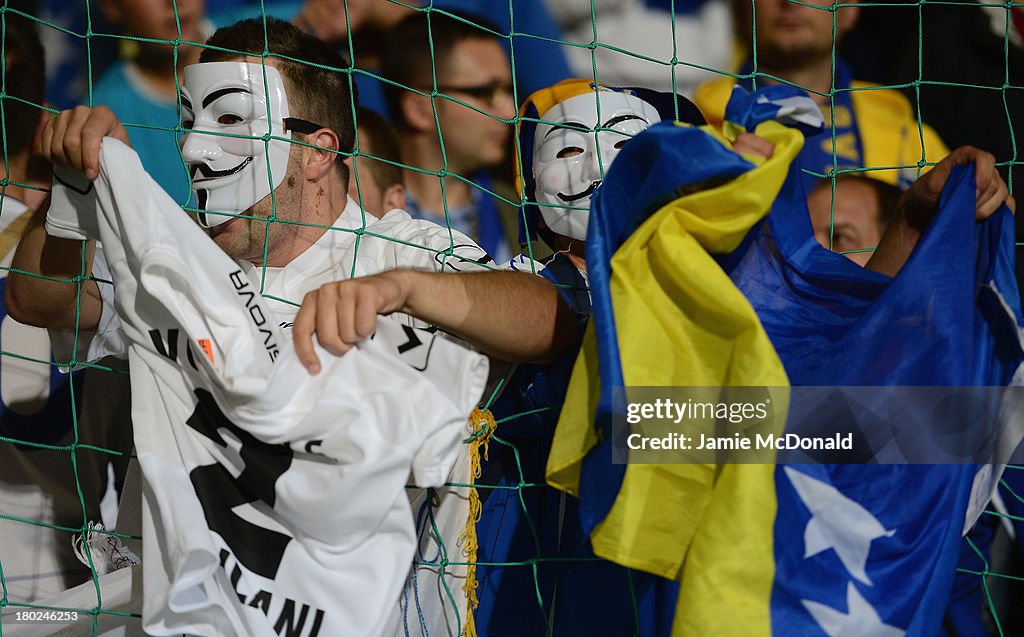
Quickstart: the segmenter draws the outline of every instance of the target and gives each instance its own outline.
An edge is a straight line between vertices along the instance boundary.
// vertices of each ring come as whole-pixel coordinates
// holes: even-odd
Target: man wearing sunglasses
[[[516,211],[486,191],[496,191],[490,171],[505,160],[512,145],[512,119],[516,114],[510,63],[499,39],[484,29],[488,26],[470,24],[439,14],[416,13],[401,21],[391,33],[382,63],[382,75],[400,86],[387,86],[388,106],[399,133],[406,171],[409,211],[413,216],[451,227],[473,238],[500,263],[513,256],[510,238],[515,238]],[[512,198],[510,188],[504,197]]]

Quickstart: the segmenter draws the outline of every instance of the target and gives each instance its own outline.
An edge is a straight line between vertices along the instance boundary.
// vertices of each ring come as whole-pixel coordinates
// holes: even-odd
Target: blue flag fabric
[[[893,280],[861,268],[845,258],[820,247],[813,237],[799,181],[791,178],[779,196],[768,220],[753,234],[744,249],[723,262],[732,279],[754,306],[794,385],[999,386],[1009,384],[1022,361],[1019,326],[1020,304],[1013,276],[1013,220],[1005,208],[983,223],[974,223],[974,168],[957,168],[946,186],[938,213],[903,269]],[[991,467],[972,465],[915,466],[835,465],[776,469],[778,511],[775,526],[776,577],[772,597],[772,634],[838,635],[856,626],[857,634],[931,636],[939,633],[952,588],[964,536],[978,515],[976,497],[986,501]]]
[[[983,223],[974,222],[974,168],[960,167],[950,177],[935,217],[901,272],[893,279],[865,269],[819,245],[813,237],[798,166],[795,162],[767,220],[753,229],[737,250],[719,256],[719,264],[753,306],[793,385],[870,386],[1003,386],[1019,379],[1022,361],[1020,303],[1013,277],[1013,221],[1005,208]],[[775,563],[770,596],[770,635],[827,635],[930,636],[939,634],[952,592],[964,539],[991,492],[995,472],[990,465],[827,465],[778,467],[774,477],[776,511],[771,552]],[[679,194],[679,185],[734,178],[751,169],[740,157],[721,155],[719,147],[700,148],[698,138],[686,138],[685,145],[664,143],[680,130],[663,124],[643,133],[624,149],[595,197],[588,246],[601,385],[594,428],[610,434],[610,388],[623,385],[620,339],[629,337],[628,326],[616,326],[608,288],[608,264],[618,247],[651,213]],[[611,464],[611,435],[605,435],[584,460],[579,482],[582,526],[590,531],[603,522],[620,491],[625,467]],[[683,580],[683,597],[702,584]],[[687,624],[680,634],[691,634],[701,626]]]
[[[765,86],[752,94],[738,84],[733,86],[732,94],[726,108],[724,120],[727,126],[737,126],[747,131],[752,131],[762,122],[772,120],[798,130],[808,137],[821,133],[824,128],[824,117],[821,111],[811,98],[803,91],[787,85],[775,85]]]

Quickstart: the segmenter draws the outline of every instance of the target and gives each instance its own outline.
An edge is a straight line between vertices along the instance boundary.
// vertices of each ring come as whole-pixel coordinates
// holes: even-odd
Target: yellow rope
[[[476,578],[476,567],[478,543],[475,524],[480,520],[482,509],[478,491],[474,485],[469,487],[469,512],[466,526],[458,539],[468,563],[466,579],[462,588],[467,600],[467,616],[463,631],[464,637],[477,637],[474,613],[479,604],[477,594],[478,582]],[[488,410],[474,409],[468,420],[473,440],[469,443],[470,471],[470,480],[473,485],[482,473],[481,457],[481,448],[483,449],[482,458],[487,461],[489,452],[489,442],[497,426],[493,414]]]

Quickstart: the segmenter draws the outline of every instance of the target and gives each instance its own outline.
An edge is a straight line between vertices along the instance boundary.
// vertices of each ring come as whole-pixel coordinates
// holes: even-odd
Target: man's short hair
[[[355,135],[352,107],[355,102],[354,85],[350,91],[349,63],[344,56],[319,39],[302,31],[290,23],[274,18],[268,17],[243,20],[232,25],[218,29],[208,41],[199,62],[231,61],[241,56],[262,57],[265,48],[284,78],[288,92],[289,109],[292,115],[333,130],[339,135],[340,151],[351,154]],[[347,170],[341,162],[346,158],[339,154],[336,161],[347,181]]]
[[[44,51],[34,21],[8,13],[5,22],[5,29],[3,34],[5,63],[4,88],[6,96],[3,100],[3,123],[6,136],[7,152],[11,155],[30,151],[39,119],[40,108],[45,99],[46,76]]]
[[[432,90],[435,69],[440,85],[449,72],[452,54],[457,44],[466,40],[483,39],[499,41],[497,33],[501,33],[496,26],[475,16],[466,18],[468,22],[434,11],[428,17],[427,12],[421,11],[406,17],[392,29],[383,50],[381,69],[383,77],[400,85],[385,84],[386,103],[393,119],[401,128],[405,125],[401,104],[402,96],[406,91],[403,86],[427,92]]]
[[[369,108],[359,108],[357,113],[358,131],[361,153],[396,162],[401,159],[398,137],[394,127],[382,116]],[[391,186],[397,184],[404,185],[403,171],[400,166],[374,159],[366,159],[360,162],[360,167],[367,167],[382,192]]]

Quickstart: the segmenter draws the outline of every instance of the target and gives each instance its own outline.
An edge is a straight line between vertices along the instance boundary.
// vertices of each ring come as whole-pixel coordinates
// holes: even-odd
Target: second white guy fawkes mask
[[[182,156],[189,167],[199,212],[199,222],[204,226],[211,227],[230,220],[232,216],[209,214],[205,211],[235,214],[243,212],[272,192],[284,180],[291,143],[282,139],[262,140],[265,134],[289,139],[284,121],[289,117],[288,101],[281,75],[276,68],[256,63],[232,62],[212,62],[190,65],[185,68],[182,90],[182,122],[190,130],[182,139]]]
[[[533,170],[535,181],[535,197],[545,223],[552,232],[578,240],[586,240],[592,194],[600,185],[609,166],[624,144],[632,137],[662,120],[654,106],[629,93],[600,89],[595,92],[575,96],[557,104],[541,115],[534,137]],[[596,108],[600,100],[600,121]]]

